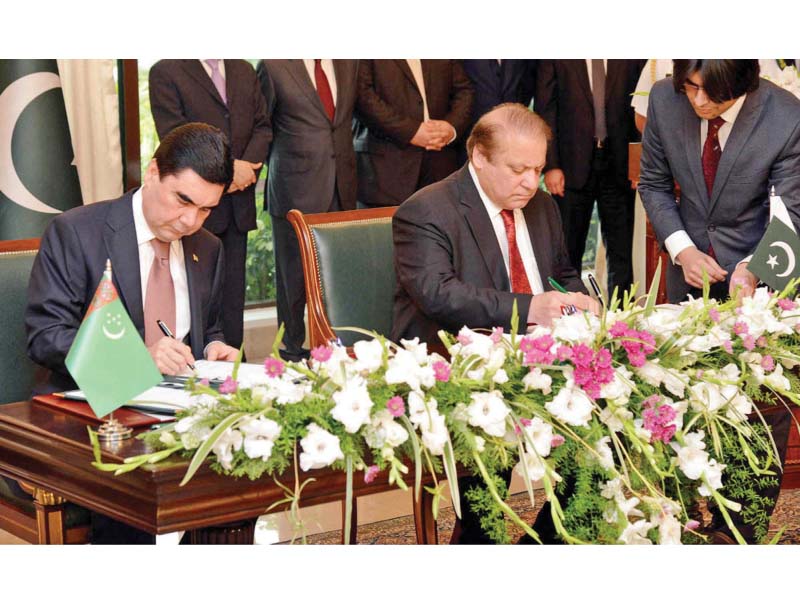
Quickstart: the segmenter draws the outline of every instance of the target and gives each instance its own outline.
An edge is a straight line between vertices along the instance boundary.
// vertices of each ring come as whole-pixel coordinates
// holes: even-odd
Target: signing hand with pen
[[[194,365],[195,360],[190,347],[171,337],[165,336],[147,348],[160,372],[167,375],[178,375],[183,374]]]
[[[590,311],[597,316],[601,310],[597,301],[582,293],[550,291],[534,295],[529,308],[527,322],[530,324],[534,323],[542,325],[549,326],[553,320],[562,316],[562,307],[571,305],[580,310]]]

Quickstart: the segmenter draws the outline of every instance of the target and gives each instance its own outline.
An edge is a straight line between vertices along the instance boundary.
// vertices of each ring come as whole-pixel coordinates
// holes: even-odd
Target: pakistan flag
[[[63,95],[57,64],[55,59],[1,59],[0,64],[0,240],[9,240],[40,237],[45,227],[55,215],[82,203],[81,193]]]
[[[112,282],[111,269],[109,264],[67,356],[65,363],[68,370],[86,397],[95,414],[100,418],[127,403],[137,395],[162,381],[162,377],[125,309]]]

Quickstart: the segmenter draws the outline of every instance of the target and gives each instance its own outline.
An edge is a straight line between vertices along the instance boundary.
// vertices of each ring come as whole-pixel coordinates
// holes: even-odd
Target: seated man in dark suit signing
[[[550,129],[539,116],[519,104],[503,104],[483,116],[476,124],[467,143],[469,162],[456,173],[415,193],[395,212],[393,230],[398,288],[395,299],[392,340],[418,338],[423,342],[436,342],[439,328],[454,332],[464,325],[473,328],[509,327],[515,300],[518,306],[521,333],[532,323],[548,324],[561,314],[561,306],[572,305],[579,309],[598,312],[597,302],[585,294],[585,289],[566,252],[558,210],[552,198],[537,187],[545,161]],[[489,541],[481,530],[478,517],[470,511],[468,503],[462,500],[462,522],[457,524],[453,542],[482,543]],[[544,291],[548,277],[553,277],[571,293]],[[460,489],[478,483],[479,478],[461,478]]]
[[[63,363],[103,274],[107,258],[112,260],[113,280],[120,298],[161,373],[180,374],[196,359],[235,360],[238,350],[224,343],[221,324],[221,307],[224,278],[224,258],[220,240],[202,228],[203,222],[220,200],[233,175],[231,154],[225,137],[216,127],[192,122],[166,134],[145,174],[143,187],[117,199],[74,208],[55,218],[45,231],[30,278],[26,319],[29,357],[51,370],[50,390],[76,387]],[[93,513],[92,543],[152,542],[152,536]],[[156,325],[162,319],[178,339],[165,336]]]

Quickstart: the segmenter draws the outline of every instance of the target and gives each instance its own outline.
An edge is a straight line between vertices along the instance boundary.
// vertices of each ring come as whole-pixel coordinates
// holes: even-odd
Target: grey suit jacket
[[[352,114],[355,101],[357,60],[333,60],[337,91],[334,121],[330,121],[302,60],[267,59],[258,62],[257,71],[273,133],[273,141],[270,150],[266,200],[270,214],[283,217],[292,207],[307,213],[325,212],[329,209],[336,184],[342,209],[354,209],[356,205],[356,171],[351,129]]]
[[[475,329],[502,326],[509,331],[514,301],[516,300],[520,317],[520,331],[524,331],[532,295],[511,292],[508,276],[497,239],[484,205],[466,165],[447,178],[420,190],[399,207],[393,219],[394,259],[398,281],[393,314],[392,340],[418,338],[424,342],[436,342],[439,328],[454,332],[465,325]],[[586,292],[580,278],[571,265],[565,248],[559,212],[554,200],[539,189],[523,211],[540,274],[544,283],[552,276],[570,291]]]
[[[139,261],[132,207],[132,191],[120,198],[75,208],[54,218],[43,234],[40,249],[31,272],[25,321],[28,337],[28,353],[31,359],[52,371],[51,383],[53,388],[66,389],[74,385],[64,365],[64,361],[105,269],[106,259],[111,258],[114,284],[121,300],[140,335],[144,338],[144,318]],[[221,328],[220,314],[224,277],[223,251],[219,239],[201,228],[197,233],[182,239],[187,277],[191,317],[190,322],[189,344],[195,357],[202,358],[205,346],[212,341],[224,341]]]
[[[769,190],[773,186],[786,205],[796,226],[800,226],[800,102],[791,94],[762,79],[756,91],[748,94],[730,133],[721,157],[711,197],[707,193],[701,164],[700,122],[685,95],[674,92],[671,77],[656,83],[651,92],[643,144],[639,191],[650,221],[661,244],[674,232],[684,229],[698,248],[705,253],[712,245],[719,265],[731,274],[738,262],[753,252],[764,233],[769,215]],[[668,292],[671,302],[683,298],[689,289],[677,272],[671,274]],[[680,204],[676,204],[673,188],[673,178],[681,186]],[[670,264],[668,269],[680,272],[679,267]]]
[[[216,127],[225,133],[230,144],[233,158],[255,163],[264,162],[272,137],[264,100],[253,68],[247,61],[225,59],[226,105],[199,60],[160,60],[151,68],[149,76],[149,92],[152,112],[158,134],[161,139],[175,128],[191,122],[203,122]],[[215,233],[222,233],[233,223],[241,233],[256,229],[255,184],[246,189],[223,196],[218,207],[214,208],[204,224],[205,228]]]

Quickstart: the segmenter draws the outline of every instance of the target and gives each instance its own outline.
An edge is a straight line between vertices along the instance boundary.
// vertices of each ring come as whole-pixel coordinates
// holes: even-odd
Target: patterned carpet
[[[358,544],[416,544],[413,519],[410,515],[376,523],[359,526],[357,536]],[[782,527],[787,526],[779,544],[800,544],[800,489],[784,490],[779,497],[770,525],[770,536],[778,532]],[[513,495],[508,503],[526,522],[532,522],[544,501],[544,492],[536,492],[536,509],[530,509],[528,497],[525,493]],[[448,544],[454,524],[454,513],[449,507],[440,511],[438,523],[439,544]],[[341,534],[338,530],[308,537],[308,544],[340,544]],[[522,534],[521,530],[513,526],[510,530],[512,539],[516,541]]]

